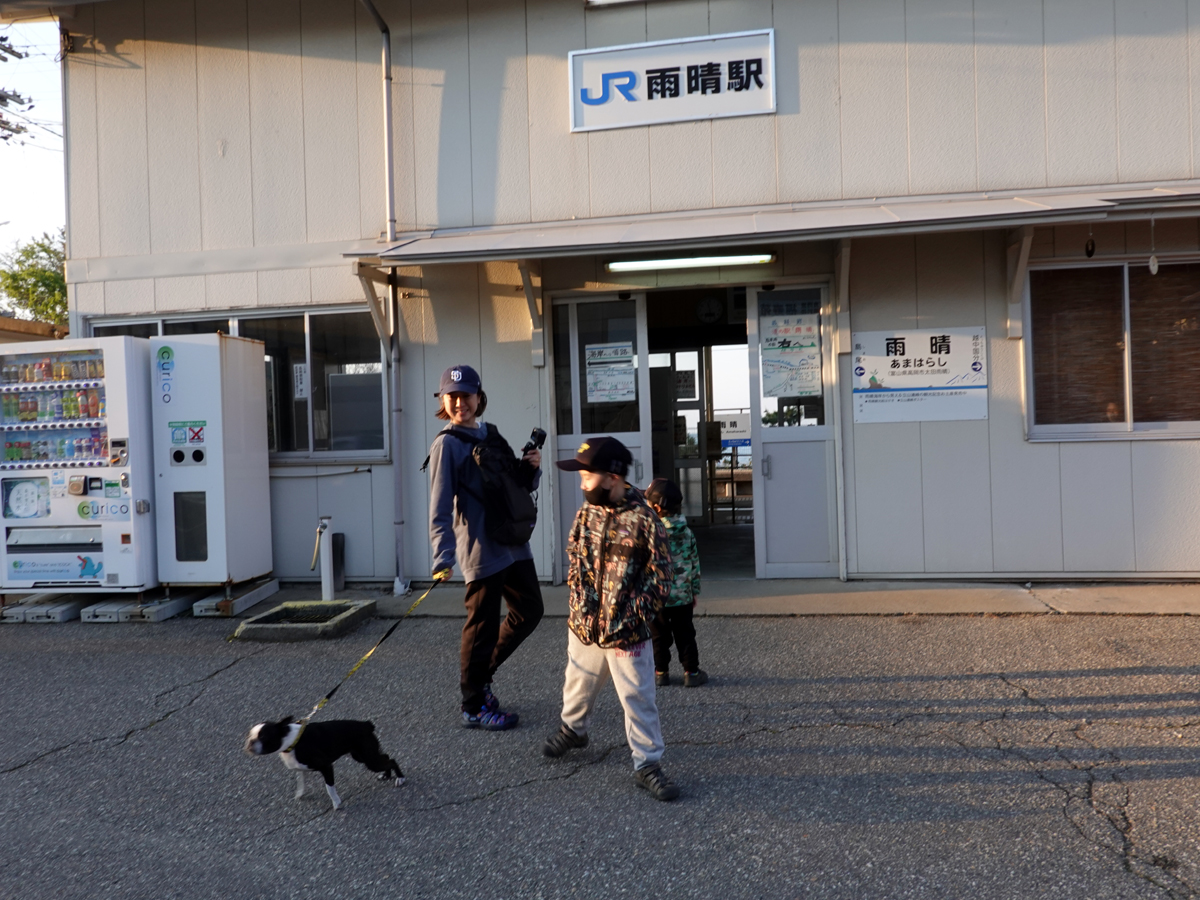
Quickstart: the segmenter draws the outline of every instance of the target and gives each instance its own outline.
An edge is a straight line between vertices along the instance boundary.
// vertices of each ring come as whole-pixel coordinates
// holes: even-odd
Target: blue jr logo
[[[582,88],[580,92],[581,102],[587,105],[601,105],[610,101],[610,86],[615,88],[626,100],[632,102],[638,99],[632,95],[632,90],[637,82],[637,76],[635,72],[629,71],[605,73],[602,76],[602,86],[600,96],[596,98],[592,97],[587,88]]]

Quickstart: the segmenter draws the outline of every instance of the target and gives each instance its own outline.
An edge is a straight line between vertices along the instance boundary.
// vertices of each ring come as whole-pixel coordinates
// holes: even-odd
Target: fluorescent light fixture
[[[771,253],[686,257],[680,258],[616,261],[610,262],[605,266],[608,272],[630,272],[739,266],[766,264],[774,262],[777,257]]]

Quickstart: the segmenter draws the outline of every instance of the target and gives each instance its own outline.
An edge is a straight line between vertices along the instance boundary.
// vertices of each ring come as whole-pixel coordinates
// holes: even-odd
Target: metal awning
[[[1128,217],[1200,215],[1200,180],[1108,189],[1086,188],[926,197],[787,204],[677,213],[642,215],[505,226],[451,228],[403,234],[389,248],[346,255],[357,258],[377,260],[381,265],[410,265],[609,254],[636,251],[640,253],[878,235],[1096,221]]]

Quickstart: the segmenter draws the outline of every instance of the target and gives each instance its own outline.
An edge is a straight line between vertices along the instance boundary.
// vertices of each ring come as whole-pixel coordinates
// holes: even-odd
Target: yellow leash
[[[370,650],[356,662],[339,683],[320,700],[307,715],[297,721],[301,726],[300,731],[288,749],[297,743],[313,716],[325,706],[347,680],[356,673],[359,669],[392,634],[397,628],[429,595],[432,591],[443,579],[436,579],[433,583],[388,630]]]

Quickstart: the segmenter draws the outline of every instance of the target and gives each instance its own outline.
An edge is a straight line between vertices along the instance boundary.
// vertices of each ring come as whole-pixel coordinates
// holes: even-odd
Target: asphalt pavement
[[[245,756],[244,734],[256,721],[305,712],[391,624],[378,618],[338,640],[283,645],[226,642],[236,622],[182,618],[158,624],[0,625],[0,820],[5,840],[0,862],[0,898],[426,898],[683,897],[745,898],[1182,898],[1200,888],[1197,745],[1200,737],[1200,619],[1188,616],[1006,615],[887,616],[708,617],[697,620],[702,661],[713,680],[703,688],[663,687],[658,694],[668,750],[663,765],[683,789],[679,801],[660,804],[633,784],[619,705],[606,688],[596,713],[591,746],[561,760],[544,759],[539,748],[557,722],[566,641],[564,619],[549,617],[501,671],[495,687],[504,704],[521,712],[522,726],[505,734],[464,731],[457,716],[458,620],[413,617],[340,692],[323,718],[370,718],[409,778],[403,788],[381,783],[348,758],[336,770],[345,808],[335,813],[314,775],[304,799],[293,801],[294,778],[276,759]]]

